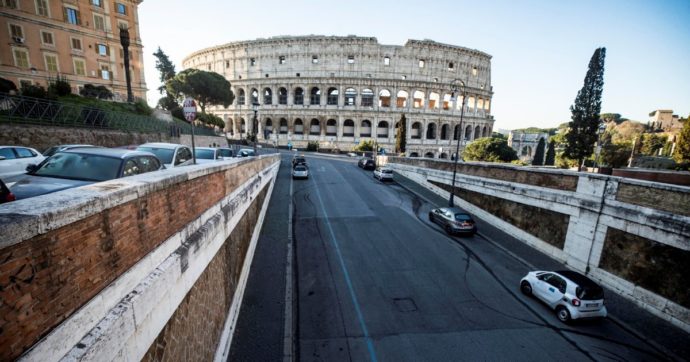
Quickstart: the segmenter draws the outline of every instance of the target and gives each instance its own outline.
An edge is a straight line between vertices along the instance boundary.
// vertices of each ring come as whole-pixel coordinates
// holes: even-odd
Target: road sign
[[[183,103],[183,112],[186,120],[191,123],[192,122],[196,119],[196,105],[195,101],[191,98],[186,98]]]

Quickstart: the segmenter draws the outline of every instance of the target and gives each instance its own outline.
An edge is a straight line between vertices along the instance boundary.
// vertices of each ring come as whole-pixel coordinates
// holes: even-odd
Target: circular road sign
[[[186,98],[183,103],[183,112],[186,119],[190,123],[196,119],[196,102],[191,98]]]

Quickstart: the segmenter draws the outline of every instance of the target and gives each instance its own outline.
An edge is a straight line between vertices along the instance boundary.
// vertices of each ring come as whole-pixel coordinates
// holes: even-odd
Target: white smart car
[[[373,173],[373,177],[379,179],[380,181],[384,181],[387,180],[392,181],[393,179],[393,173],[392,169],[381,167],[377,167]]]
[[[520,284],[521,291],[527,295],[533,295],[555,310],[559,320],[567,324],[571,319],[592,318],[603,318],[607,316],[607,310],[604,304],[604,291],[599,285],[582,274],[572,271],[532,271],[522,278]]]

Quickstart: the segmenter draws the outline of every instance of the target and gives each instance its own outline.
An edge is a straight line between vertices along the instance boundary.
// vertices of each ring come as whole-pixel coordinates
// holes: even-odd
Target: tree
[[[496,138],[507,139],[507,138],[504,134],[496,132],[492,132],[491,137]]]
[[[532,161],[532,165],[538,166],[544,164],[544,158],[545,142],[544,138],[540,138],[535,153],[535,155]]]
[[[578,93],[574,104],[571,106],[572,120],[569,124],[569,131],[566,135],[567,140],[564,155],[569,158],[578,160],[578,166],[588,156],[592,154],[594,144],[597,140],[597,131],[599,124],[601,105],[601,97],[603,89],[603,83],[604,63],[606,48],[599,48],[595,50],[589,64],[589,68],[584,81],[584,85]]]
[[[545,165],[549,166],[553,166],[555,163],[555,141],[551,140],[549,143],[544,164]]]
[[[650,134],[646,136],[643,143],[641,146],[641,153],[645,155],[653,156],[657,154],[659,149],[662,149],[667,140],[667,136],[654,134]]]
[[[176,73],[174,64],[170,60],[168,56],[158,46],[158,50],[153,54],[156,58],[156,63],[155,67],[160,73],[160,81],[162,84],[158,89],[161,95],[166,89],[166,83],[175,77]]]
[[[600,158],[600,163],[609,167],[614,168],[619,168],[627,165],[629,159],[632,146],[628,143],[614,144],[611,143],[603,145],[601,153]]]
[[[612,138],[612,143],[630,143],[636,138],[643,133],[645,129],[644,125],[638,122],[630,121],[625,121],[617,125],[613,130],[614,134]]]
[[[463,157],[465,160],[476,161],[501,162],[510,162],[518,159],[516,151],[510,147],[505,139],[487,137],[476,140],[468,145],[463,152]]]
[[[406,119],[404,114],[402,114],[400,119],[398,128],[396,130],[396,153],[404,153],[406,150]]]
[[[172,96],[180,101],[186,96],[195,99],[198,103],[203,114],[207,105],[222,105],[226,107],[230,105],[235,98],[230,88],[230,83],[222,76],[214,72],[208,72],[196,69],[187,69],[177,74],[174,78],[167,81],[166,88],[169,97]]]
[[[686,119],[679,135],[674,152],[673,156],[674,160],[678,163],[685,163],[690,162],[690,121]]]
[[[359,144],[352,149],[355,151],[365,152],[368,151],[373,151],[374,149],[374,144],[373,140],[361,140]]]

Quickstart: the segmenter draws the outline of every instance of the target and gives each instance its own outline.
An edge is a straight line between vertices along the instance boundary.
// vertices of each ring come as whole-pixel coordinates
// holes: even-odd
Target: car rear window
[[[391,174],[393,173],[393,171],[388,169],[384,169],[383,168],[382,173]]]
[[[576,290],[577,297],[582,300],[599,300],[604,298],[604,293],[603,288],[596,286],[590,286],[586,287],[578,287]]]
[[[461,213],[457,213],[456,215],[455,213],[455,220],[460,221],[467,221],[471,220],[471,217],[469,215]]]
[[[145,151],[153,153],[160,160],[165,164],[172,163],[174,151],[173,149],[169,149],[150,147],[138,147],[137,150],[140,151]]]
[[[302,166],[296,166],[295,169],[295,171],[306,171],[306,167]]]

